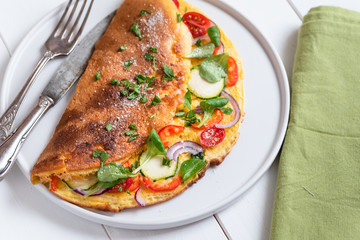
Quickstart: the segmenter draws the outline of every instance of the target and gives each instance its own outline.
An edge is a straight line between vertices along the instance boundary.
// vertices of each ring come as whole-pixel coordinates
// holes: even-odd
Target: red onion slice
[[[168,159],[176,161],[178,157],[181,153],[188,152],[194,155],[204,151],[204,148],[199,144],[195,142],[191,141],[181,141],[174,144],[167,150],[167,154],[166,155]]]
[[[74,187],[76,188],[73,188],[73,191],[84,196],[85,195],[90,191],[88,190],[84,190],[78,187]],[[110,189],[108,188],[103,188],[98,191],[88,196],[97,196],[102,194],[108,191]]]
[[[206,40],[210,42],[211,41],[208,35],[209,34],[205,34],[205,35],[194,38],[193,39],[193,44],[194,46],[199,39],[202,40]]]
[[[199,104],[194,110],[196,114],[200,114],[204,113],[204,112],[200,106]]]
[[[142,207],[145,207],[146,203],[144,199],[142,198],[141,194],[142,188],[139,188],[136,192],[134,198],[137,204]]]
[[[228,93],[223,90],[221,93],[221,95],[222,95],[230,100],[231,105],[232,104],[234,112],[234,116],[233,120],[228,123],[224,124],[215,124],[215,127],[218,128],[222,129],[229,128],[235,125],[240,119],[241,115],[241,111],[239,106],[236,100]]]

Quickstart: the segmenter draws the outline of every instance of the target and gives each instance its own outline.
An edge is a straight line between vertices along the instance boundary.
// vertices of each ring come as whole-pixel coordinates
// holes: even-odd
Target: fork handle
[[[2,180],[11,167],[15,161],[17,155],[28,135],[31,131],[35,125],[47,110],[54,105],[54,101],[50,97],[41,95],[38,103],[36,106],[26,118],[22,124],[12,133],[7,137],[5,141],[0,147],[0,181]]]
[[[22,103],[29,89],[40,72],[49,60],[51,60],[54,56],[54,54],[50,51],[46,51],[43,56],[38,63],[35,69],[28,79],[24,86],[21,90],[8,108],[2,116],[1,115],[0,122],[0,145],[2,144],[10,133],[12,127],[16,116],[20,106]]]

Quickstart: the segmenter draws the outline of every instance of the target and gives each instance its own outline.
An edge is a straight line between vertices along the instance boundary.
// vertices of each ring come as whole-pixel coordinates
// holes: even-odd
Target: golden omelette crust
[[[40,181],[48,186],[51,175],[56,175],[64,179],[78,178],[96,172],[99,165],[99,159],[91,159],[91,153],[100,146],[107,150],[116,149],[107,162],[113,161],[122,162],[126,160],[133,162],[137,160],[139,153],[143,150],[146,139],[152,127],[158,130],[169,124],[184,125],[184,119],[174,117],[174,113],[183,108],[183,98],[191,64],[199,64],[195,59],[191,63],[180,56],[191,51],[192,38],[185,24],[176,22],[176,12],[184,14],[185,10],[203,13],[183,0],[179,0],[180,6],[179,11],[170,0],[153,1],[147,0],[125,0],[107,31],[97,44],[94,53],[84,74],[78,84],[76,93],[55,131],[54,136],[34,167],[31,177],[34,183]],[[162,85],[159,78],[147,101],[152,100],[154,94],[161,96],[162,101],[160,105],[151,107],[144,105],[138,104],[133,108],[141,107],[133,115],[129,109],[129,100],[116,98],[119,86],[109,86],[108,82],[114,78],[120,79],[124,78],[133,79],[136,73],[141,73],[147,75],[153,74],[152,63],[144,61],[144,41],[150,41],[155,35],[162,38],[158,45],[150,45],[158,48],[159,52],[155,54],[157,68],[161,70],[164,62],[173,69],[177,80]],[[226,137],[223,142],[213,147],[205,147],[205,156],[208,161],[207,166],[193,178],[171,191],[155,192],[143,186],[142,194],[147,206],[165,201],[181,193],[203,176],[210,165],[219,165],[234,146],[239,136],[238,130],[240,122],[233,127],[226,129]],[[126,193],[106,193],[101,195],[86,198],[69,189],[66,184],[60,181],[54,193],[63,199],[81,206],[94,208],[100,210],[117,212],[125,208],[139,207],[134,199],[134,192],[130,195]],[[239,82],[233,87],[224,89],[235,98],[242,110],[243,108],[243,71],[240,58],[233,44],[221,30],[221,39],[225,47],[225,51],[237,61],[239,72]],[[134,21],[139,22],[139,29],[145,29],[157,11],[163,12],[163,17],[169,21],[160,27],[161,30],[154,32],[140,41],[128,29]],[[173,136],[168,139],[171,144],[183,140],[190,140],[198,142],[201,131],[190,127],[185,129],[181,136]],[[125,43],[129,46],[127,50],[131,49],[133,58],[138,64],[130,67],[131,72],[125,72],[122,67],[118,67],[116,63],[128,60],[130,55],[116,52],[118,48]],[[135,141],[129,143],[123,133],[130,123],[134,123],[141,128],[139,138]],[[103,130],[106,124],[120,116],[124,116],[118,124],[119,130],[110,134]],[[140,17],[138,13],[144,8],[153,12],[152,16],[145,15]],[[94,76],[97,71],[101,71],[101,79],[94,84]],[[193,96],[192,109],[199,105],[200,100]],[[224,115],[223,123],[230,122],[233,115]],[[190,157],[183,154],[180,158],[180,163]],[[157,115],[154,120],[147,119],[156,111]]]

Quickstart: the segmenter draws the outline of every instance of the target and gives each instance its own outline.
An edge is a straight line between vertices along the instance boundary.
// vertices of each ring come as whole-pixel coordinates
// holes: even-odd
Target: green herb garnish
[[[147,102],[147,98],[145,94],[142,94],[140,99],[138,100],[142,103],[146,103]]]
[[[129,126],[130,129],[137,130],[138,129],[137,126],[133,123],[132,122]]]
[[[123,79],[121,80],[121,83],[123,83],[124,86],[127,88],[129,88],[130,85],[130,83],[128,79]],[[124,82],[124,83],[123,82]]]
[[[130,131],[124,130],[124,132],[126,136],[130,136],[134,134],[135,132],[135,130],[128,130]]]
[[[95,81],[98,81],[99,80],[101,76],[100,71],[98,71],[95,75]]]
[[[129,92],[128,93],[128,89],[124,89],[120,91],[121,94],[125,96],[127,96]]]
[[[131,195],[130,191],[127,189],[125,189],[124,192],[130,195]]]
[[[197,48],[196,48],[190,53],[184,56],[186,58],[203,58],[210,57],[213,53],[215,49],[215,47],[214,43],[209,43]]]
[[[140,13],[141,16],[145,14],[146,13],[147,13],[151,15],[152,13],[150,11],[146,10],[141,10]]]
[[[93,158],[99,158],[103,161],[101,161],[101,167],[103,164],[110,156],[106,151],[98,150],[94,151],[92,154]]]
[[[229,115],[233,112],[233,109],[229,107],[225,107],[227,108],[224,107],[219,109],[224,113],[224,114]]]
[[[174,75],[174,73],[172,69],[165,64],[164,65],[164,72],[166,76],[163,77],[165,80],[170,81],[173,79],[176,79]]]
[[[191,159],[184,161],[181,165],[180,170],[180,174],[183,181],[186,181],[195,175],[199,172],[206,166],[206,162],[203,160],[197,158],[195,159]]]
[[[162,164],[163,166],[167,166],[170,167],[170,162],[172,161],[165,156],[163,159]]]
[[[218,27],[217,26],[213,26],[209,28],[208,27],[207,31],[209,38],[210,36],[211,42],[215,44],[215,46],[219,46],[221,45],[220,36],[220,32]]]
[[[135,173],[136,173],[140,171],[142,167],[146,164],[154,157],[158,155],[166,155],[166,151],[160,138],[155,129],[152,129],[149,136],[147,140],[147,148],[145,158],[142,164],[132,172]]]
[[[227,76],[228,65],[228,61],[229,55],[224,53],[218,55],[212,56],[205,59],[203,61],[200,65],[199,73],[202,78],[211,83],[214,83],[219,81]]]
[[[185,117],[185,112],[184,111],[180,111],[174,114],[176,115],[174,116],[179,117]]]
[[[110,163],[100,168],[97,174],[98,180],[101,182],[112,182],[122,178],[122,179],[132,177],[134,177],[138,175],[130,172],[129,168],[126,168],[120,165],[118,165],[114,163]]]
[[[129,139],[129,142],[134,140],[138,138],[137,137],[140,135],[138,134],[134,134],[136,135],[131,135]]]
[[[161,101],[161,99],[156,95],[155,94],[154,98],[150,104],[151,105],[158,105]]]
[[[182,18],[181,16],[178,12],[177,15],[177,21],[178,23],[182,21],[183,20],[183,16]]]
[[[109,131],[112,129],[112,124],[110,123],[106,125],[105,128],[108,132]]]
[[[150,47],[149,50],[154,53],[157,53],[158,52],[157,48],[153,47]]]
[[[135,21],[131,27],[130,26],[130,31],[132,31],[135,35],[135,36],[139,37],[140,41],[141,40],[144,38],[141,36],[141,32],[138,27],[138,23],[136,22]]]
[[[192,103],[191,94],[189,90],[185,93],[184,98],[184,105],[185,109],[187,107],[190,111],[191,109],[191,105]]]
[[[121,81],[119,81],[116,79],[112,79],[110,82],[111,85],[114,85],[121,86]]]
[[[202,43],[201,39],[198,39],[195,44],[197,47],[201,47]]]
[[[126,44],[124,45],[119,47],[118,51],[122,51],[126,50]]]
[[[148,53],[145,53],[144,56],[146,61],[151,61],[155,60],[155,57],[152,55]]]
[[[127,72],[129,68],[133,63],[133,61],[131,60],[127,60],[129,61],[125,61],[124,64],[124,65],[126,69]]]
[[[147,118],[151,119],[155,118],[156,114],[157,113],[155,113]]]
[[[211,99],[204,101],[200,102],[200,106],[204,112],[204,115],[198,126],[199,127],[206,123],[207,120],[209,119],[216,108],[221,108],[225,106],[229,101],[229,99],[227,98],[213,98],[215,99]]]

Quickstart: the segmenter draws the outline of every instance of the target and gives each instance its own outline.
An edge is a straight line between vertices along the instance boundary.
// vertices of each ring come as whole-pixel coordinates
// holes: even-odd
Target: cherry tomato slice
[[[111,193],[120,192],[119,189],[120,186],[121,188],[122,192],[127,189],[129,189],[129,188],[133,183],[133,178],[128,178],[128,179],[121,183],[117,184],[107,191]]]
[[[211,126],[203,131],[200,136],[200,143],[205,146],[208,147],[214,146],[220,143],[224,140],[225,136],[225,130],[223,129],[216,128],[215,126]]]
[[[51,183],[50,182],[50,187],[51,191],[54,191],[54,193],[57,189],[57,185],[60,179],[56,176],[52,176]]]
[[[236,62],[234,58],[230,57],[228,59],[228,66],[227,81],[226,85],[229,87],[234,86],[237,82],[239,78],[238,71],[238,67]]]
[[[200,127],[199,128],[197,123],[193,124],[191,124],[192,127],[198,130],[205,130],[205,129],[221,122],[223,118],[223,114],[221,110],[217,108],[218,109],[215,109],[213,114],[213,118],[211,119],[206,123]]]
[[[131,192],[135,191],[136,190],[140,187],[141,180],[141,176],[139,173],[139,175],[133,178],[133,182],[131,186],[127,189]]]
[[[185,127],[181,126],[173,125],[169,125],[164,127],[158,132],[158,134],[160,138],[163,143],[164,147],[166,148],[170,146],[170,142],[166,141],[167,138],[172,135],[179,134],[184,131]]]
[[[194,38],[197,37],[207,34],[207,31],[206,31],[211,25],[211,23],[208,18],[201,14],[196,12],[188,12],[183,15],[183,21],[188,27],[191,33]]]
[[[143,181],[147,188],[151,189],[151,190],[159,192],[160,191],[167,191],[176,189],[180,184],[181,182],[181,178],[180,176],[176,176],[171,179],[166,180],[162,180],[154,182],[150,177],[143,177]]]
[[[179,4],[178,0],[172,0],[178,9],[179,9]]]

